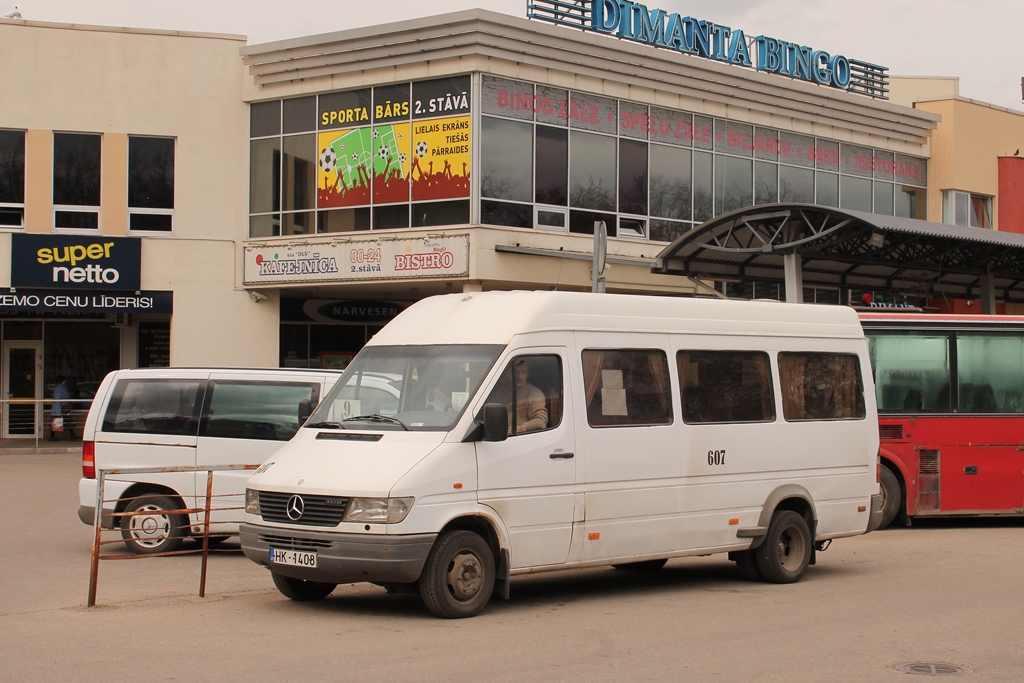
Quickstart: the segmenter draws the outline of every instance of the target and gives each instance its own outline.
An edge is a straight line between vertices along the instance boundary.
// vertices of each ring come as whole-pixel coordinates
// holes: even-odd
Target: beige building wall
[[[892,80],[890,94],[893,100],[942,117],[932,137],[928,187],[928,220],[942,222],[942,193],[946,190],[956,190],[992,197],[992,225],[998,230],[999,196],[998,156],[1012,156],[1024,147],[1024,113],[958,96],[958,79],[954,77],[944,78],[900,77]]]
[[[26,130],[26,232],[52,233],[52,132],[102,133],[101,234],[128,235],[127,186],[128,139],[132,134],[175,138],[175,202],[173,235],[142,236],[142,289],[174,291],[174,311],[171,321],[171,365],[278,365],[278,312],[276,298],[256,303],[242,287],[240,245],[248,230],[248,108],[242,97],[244,71],[238,53],[247,41],[241,36],[84,26],[0,19],[0,119],[0,127]],[[10,237],[0,233],[0,287],[10,284]],[[126,365],[132,363],[134,344],[124,344]]]

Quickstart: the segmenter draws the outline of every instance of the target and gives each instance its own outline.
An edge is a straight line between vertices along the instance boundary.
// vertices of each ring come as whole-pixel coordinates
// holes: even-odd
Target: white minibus
[[[418,591],[429,611],[448,619],[480,613],[494,592],[508,598],[510,577],[534,572],[605,565],[631,569],[658,569],[672,558],[728,552],[745,577],[781,583],[797,582],[831,540],[876,529],[880,516],[876,406],[864,334],[854,310],[842,307],[566,292],[484,292],[431,297],[410,306],[371,339],[298,434],[255,472],[247,484],[245,520],[239,529],[243,552],[269,570],[280,593],[294,600],[321,600],[340,583],[371,582],[397,592]],[[394,389],[394,400],[380,406],[375,389],[383,381]]]
[[[260,464],[293,435],[312,410],[342,375],[338,370],[210,368],[121,369],[108,374],[98,388],[84,425],[79,517],[85,523],[93,526],[97,501],[97,469],[189,467]],[[204,507],[208,472],[202,471],[110,475],[105,482],[102,522],[104,528],[119,528],[128,550],[142,555],[175,551],[186,536],[202,533],[203,515],[194,512],[187,516],[172,511]],[[237,532],[246,480],[252,471],[214,471],[211,528],[217,540]],[[122,512],[136,513],[128,516],[110,516]]]

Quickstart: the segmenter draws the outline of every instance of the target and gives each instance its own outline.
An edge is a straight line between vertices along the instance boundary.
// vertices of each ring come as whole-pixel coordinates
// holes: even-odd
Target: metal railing
[[[0,400],[0,414],[2,418],[3,438],[34,440],[37,446],[40,440],[48,438],[52,421],[52,406],[54,402],[53,398],[42,399],[10,398]],[[64,431],[70,431],[69,426],[80,435],[93,399],[62,399],[62,411],[65,422]]]
[[[254,470],[258,465],[223,465],[200,467],[179,466],[175,467],[134,467],[97,470],[97,489],[94,513],[94,535],[92,549],[89,590],[87,607],[95,607],[99,560],[114,560],[141,559],[173,555],[202,554],[199,593],[199,597],[205,597],[207,563],[210,550],[211,501],[213,497],[213,472],[220,471]],[[198,508],[185,508],[163,511],[170,515],[190,515],[196,513],[203,513],[203,535],[192,537],[201,539],[201,548],[178,550],[162,553],[119,555],[100,555],[101,546],[125,542],[120,536],[117,540],[102,540],[103,518],[126,521],[131,516],[151,513],[142,511],[104,513],[104,503],[112,504],[110,509],[117,509],[117,503],[127,499],[104,500],[104,492],[107,477],[111,475],[128,475],[162,473],[183,473],[187,472],[207,472],[207,484],[204,507]],[[217,512],[245,509],[244,505],[235,507],[217,507]],[[236,497],[244,494],[218,494],[217,499]],[[112,522],[109,530],[117,532],[120,525]],[[186,526],[191,526],[186,517]],[[216,536],[225,535],[219,531]]]

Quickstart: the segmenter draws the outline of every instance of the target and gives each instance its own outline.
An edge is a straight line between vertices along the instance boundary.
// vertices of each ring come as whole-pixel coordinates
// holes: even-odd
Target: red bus
[[[879,417],[883,527],[897,519],[908,525],[915,516],[1024,515],[1024,317],[985,315],[975,316],[860,312],[868,342],[876,387]]]

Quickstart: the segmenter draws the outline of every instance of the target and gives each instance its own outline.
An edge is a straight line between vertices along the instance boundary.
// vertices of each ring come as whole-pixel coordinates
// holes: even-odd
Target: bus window
[[[746,351],[680,351],[676,357],[683,402],[683,419],[687,423],[765,422],[775,420],[771,381],[771,372],[767,353]]]
[[[856,356],[848,354],[818,353],[780,353],[778,358],[783,401],[783,411],[786,421],[842,419],[860,419],[866,416],[859,362]]]
[[[991,334],[964,332],[957,334],[958,381],[959,385],[958,409],[960,413],[1023,413],[1022,400],[1024,393],[1024,337],[1014,334]]]
[[[879,414],[950,413],[951,374],[950,370],[949,335],[940,333],[902,333],[890,334],[869,332],[867,337],[874,375]]]

